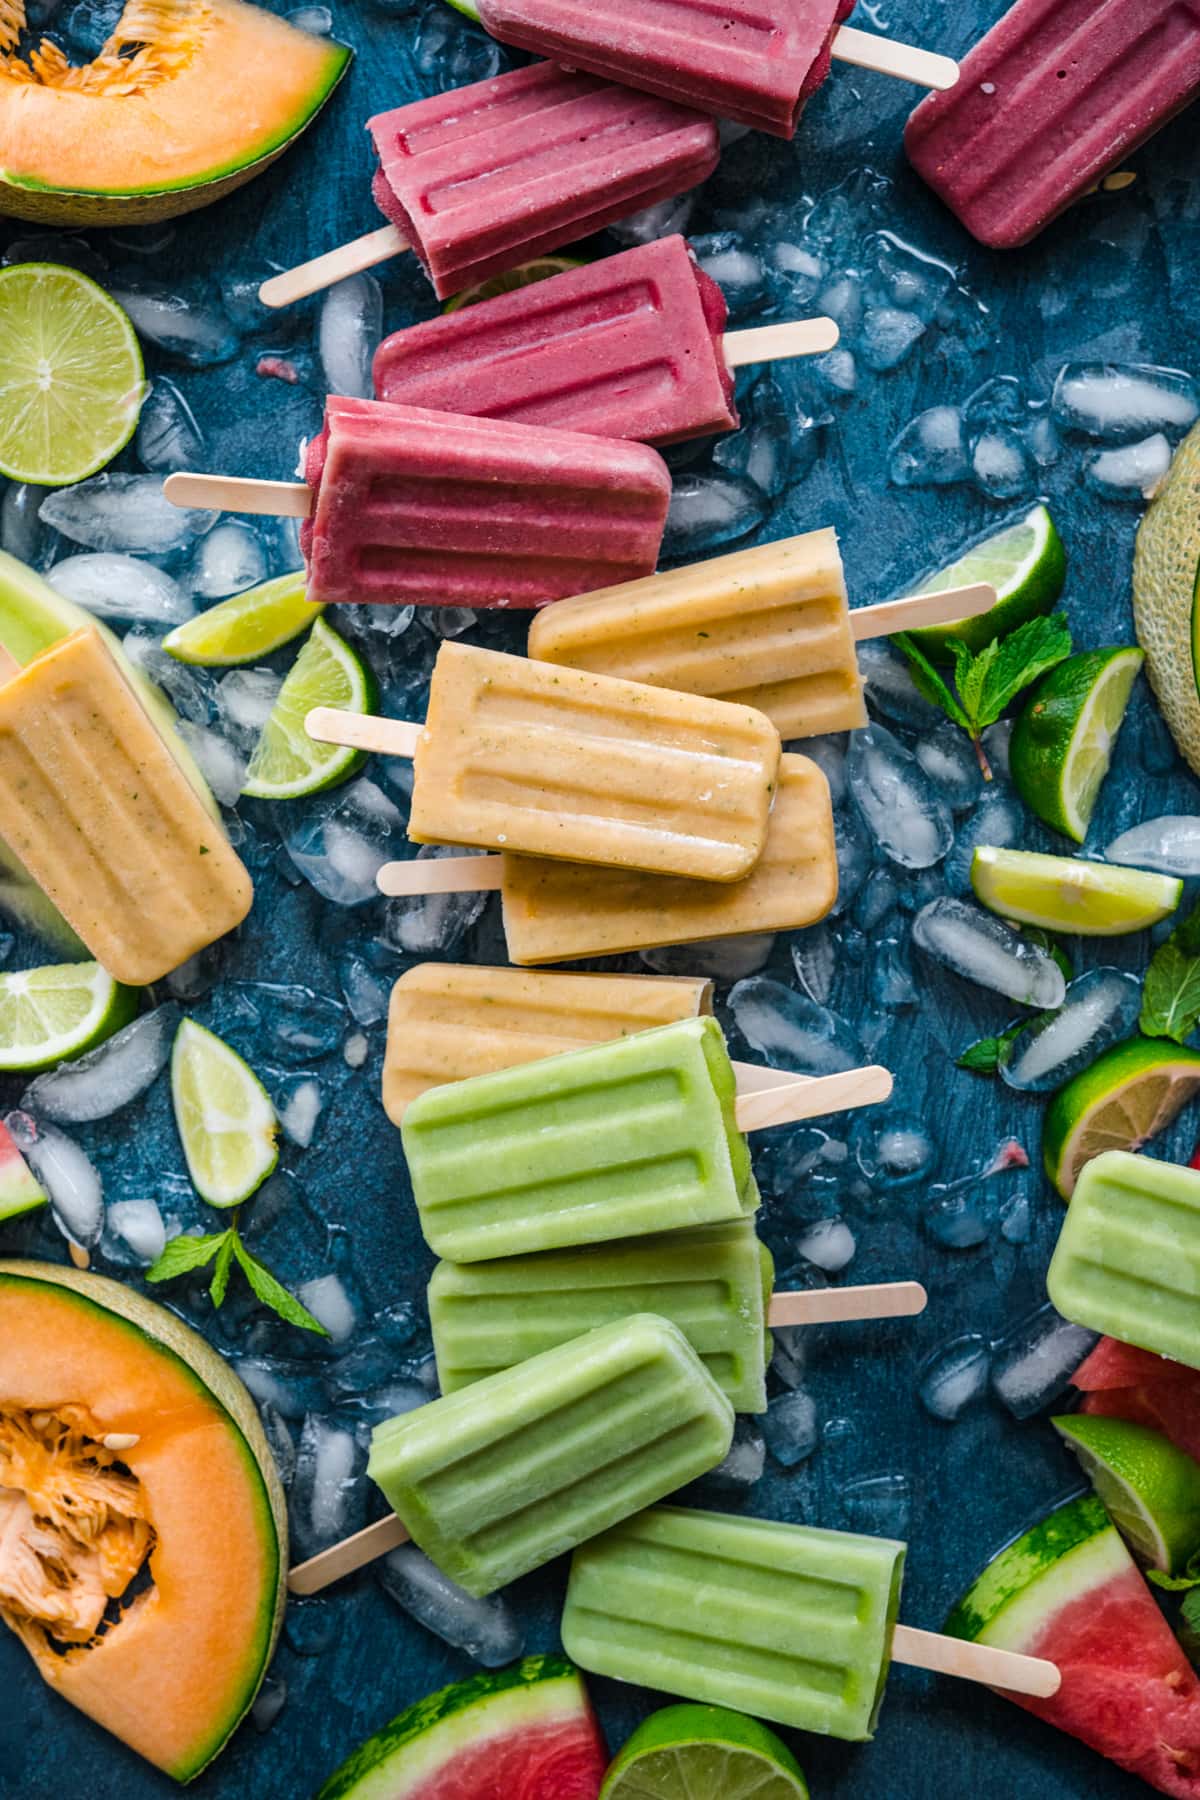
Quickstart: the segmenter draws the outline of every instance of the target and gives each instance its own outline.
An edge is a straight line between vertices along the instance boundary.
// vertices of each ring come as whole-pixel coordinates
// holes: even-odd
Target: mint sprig
[[[233,1267],[239,1267],[257,1298],[291,1325],[328,1338],[328,1330],[277,1279],[270,1270],[247,1250],[241,1238],[236,1215],[232,1224],[225,1232],[196,1237],[182,1236],[171,1241],[145,1276],[148,1282],[158,1285],[213,1264],[213,1275],[209,1291],[215,1307],[220,1308],[225,1300]]]
[[[1022,691],[1072,654],[1072,639],[1066,616],[1058,613],[1029,620],[1015,631],[986,645],[976,656],[960,640],[949,641],[954,660],[953,684],[934,666],[911,635],[901,632],[892,640],[907,658],[914,683],[925,698],[938,707],[971,738],[985,781],[994,778],[981,742],[983,731],[996,722]]]
[[[1159,947],[1150,964],[1144,983],[1140,1030],[1145,1036],[1169,1039],[1184,1044],[1200,1022],[1200,905],[1199,901],[1191,912]]]

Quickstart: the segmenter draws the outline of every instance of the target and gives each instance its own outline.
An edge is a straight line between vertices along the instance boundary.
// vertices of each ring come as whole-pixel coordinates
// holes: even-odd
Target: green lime
[[[756,1719],[723,1708],[690,1704],[668,1707],[652,1715],[631,1737],[608,1770],[599,1800],[706,1800],[808,1800],[809,1791],[799,1764],[783,1742]]]
[[[489,279],[451,298],[443,307],[444,313],[452,313],[472,305],[523,289],[541,281],[583,266],[581,259],[561,256],[545,256]],[[459,10],[467,11],[465,6]]]
[[[1007,919],[1049,931],[1088,936],[1121,936],[1143,930],[1171,914],[1178,907],[1183,887],[1181,879],[1079,859],[979,845],[974,852],[970,877],[976,895],[989,909]]]
[[[1146,653],[1148,675],[1178,748],[1193,770],[1200,773],[1200,429],[1198,425],[1177,449],[1169,472],[1152,500],[1138,533],[1133,564],[1133,605],[1137,637]]]
[[[1126,711],[1134,682],[1146,659],[1142,650],[1127,647],[1097,649],[1072,656],[1054,669],[1038,684],[1017,722],[1011,740],[1011,770],[1014,783],[1026,806],[1047,824],[1080,844],[1084,841]]]
[[[456,11],[475,21],[480,23],[480,14],[473,0],[448,0],[448,4]]]
[[[101,1043],[131,1021],[138,1010],[138,991],[118,983],[95,961],[52,965],[0,975],[0,1071],[36,1072],[77,1057]]]
[[[223,601],[198,616],[175,628],[163,640],[163,648],[180,662],[224,668],[253,662],[302,635],[320,615],[321,606],[306,599],[306,571],[300,570],[273,579]]]
[[[1117,1418],[1073,1414],[1050,1421],[1078,1458],[1099,1499],[1134,1552],[1144,1564],[1173,1575],[1180,1574],[1200,1547],[1200,1465],[1157,1431]]]
[[[144,367],[136,333],[127,315],[96,283],[73,268],[45,263],[23,263],[0,269],[0,472],[16,480],[50,487],[76,483],[108,464],[134,434],[145,392]]]
[[[1051,611],[1063,590],[1066,576],[1066,553],[1048,509],[1040,504],[1022,519],[970,547],[958,560],[924,580],[915,592],[938,592],[978,583],[991,583],[999,596],[997,604],[982,615],[953,625],[921,629],[911,634],[933,660],[950,662],[950,640],[958,640],[975,652],[1034,617]]]
[[[364,760],[362,752],[314,742],[308,735],[304,723],[309,712],[319,706],[360,713],[370,713],[377,693],[371,673],[358,654],[322,620],[318,619],[283,685],[250,762],[243,794],[257,798],[286,799],[308,795],[344,781]]]
[[[1135,1038],[1108,1051],[1059,1091],[1048,1109],[1043,1130],[1043,1152],[1046,1170],[1062,1199],[1069,1200],[1083,1165],[1108,1150],[1137,1151],[1167,1127],[1200,1089],[1200,1052],[1160,1040]]]
[[[271,1174],[278,1162],[278,1120],[269,1096],[247,1063],[219,1037],[187,1018],[177,1031],[172,1054],[172,1093],[175,1116],[193,1185],[203,1200],[215,1208],[232,1208],[247,1200]]]

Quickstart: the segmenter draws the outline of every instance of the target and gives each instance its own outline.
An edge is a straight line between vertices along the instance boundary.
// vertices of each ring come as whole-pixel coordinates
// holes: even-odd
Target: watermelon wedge
[[[362,1746],[322,1788],[316,1800],[525,1800],[597,1800],[609,1757],[583,1684],[574,1666],[561,1657],[537,1655],[496,1674],[484,1674],[449,1687],[413,1705]]]
[[[15,1141],[5,1125],[0,1121],[0,1222],[30,1212],[47,1203],[47,1196],[25,1161]]]
[[[1105,1337],[1073,1377],[1074,1385],[1083,1393],[1082,1412],[1123,1419],[1158,1430],[1180,1449],[1200,1462],[1200,1371]]]
[[[1092,1494],[1066,1503],[999,1553],[962,1598],[945,1626],[949,1634],[1050,1659],[1062,1670],[1060,1692],[1050,1700],[1018,1699],[1016,1703],[1080,1740],[1162,1793],[1184,1800],[1200,1800],[1200,1684],[1101,1503]]]

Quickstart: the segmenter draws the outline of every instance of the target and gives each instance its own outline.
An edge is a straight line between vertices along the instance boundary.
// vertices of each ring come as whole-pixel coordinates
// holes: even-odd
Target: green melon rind
[[[999,1551],[964,1593],[944,1623],[946,1635],[1018,1649],[1049,1616],[1081,1592],[1133,1567],[1130,1556],[1098,1497],[1090,1492],[1065,1503]]]
[[[181,1783],[191,1782],[215,1759],[251,1708],[269,1666],[282,1627],[287,1599],[288,1516],[286,1499],[255,1404],[241,1381],[203,1338],[162,1306],[107,1278],[57,1265],[0,1260],[0,1283],[16,1280],[65,1291],[78,1305],[93,1308],[113,1318],[137,1340],[149,1340],[157,1352],[176,1364],[195,1388],[216,1402],[234,1428],[248,1476],[259,1496],[264,1537],[273,1567],[257,1636],[259,1652],[233,1716],[219,1722],[212,1737],[198,1747],[186,1765],[170,1772]]]
[[[20,1153],[19,1147],[5,1134],[0,1140],[0,1224],[26,1215],[48,1204],[48,1197]]]
[[[1200,426],[1196,426],[1176,450],[1168,476],[1150,504],[1137,535],[1133,566],[1133,609],[1137,638],[1147,654],[1147,673],[1175,741],[1192,770],[1200,774],[1200,663],[1197,659],[1196,593],[1200,574],[1196,566],[1200,550]],[[1178,678],[1189,667],[1194,678],[1190,684]]]
[[[578,1671],[564,1657],[546,1655],[527,1658],[505,1671],[482,1674],[445,1688],[415,1703],[360,1747],[320,1790],[316,1800],[399,1800],[426,1783],[466,1746],[476,1747],[486,1736],[506,1737],[554,1716],[575,1717],[588,1707]],[[404,1769],[393,1766],[403,1757]]]

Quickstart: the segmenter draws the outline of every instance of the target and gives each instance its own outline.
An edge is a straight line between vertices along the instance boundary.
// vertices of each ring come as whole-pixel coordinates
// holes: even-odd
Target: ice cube
[[[995,499],[1012,499],[1032,493],[1035,484],[1033,468],[1024,439],[1009,427],[997,426],[980,433],[971,446],[971,470],[978,484],[986,494]]]
[[[153,565],[126,555],[92,553],[73,556],[55,564],[47,577],[55,590],[99,617],[174,626],[193,617],[196,610],[190,598],[171,577]]]
[[[880,1537],[904,1540],[908,1537],[912,1511],[912,1492],[908,1476],[897,1472],[859,1478],[841,1487],[841,1498],[847,1526],[852,1531]]]
[[[204,599],[214,600],[224,598],[256,586],[266,578],[268,567],[264,543],[250,525],[238,521],[227,521],[218,525],[200,541],[192,560],[191,575],[193,590]]]
[[[853,1260],[857,1248],[854,1234],[843,1218],[828,1218],[816,1222],[793,1245],[795,1253],[828,1274],[839,1273]]]
[[[878,1005],[889,1010],[906,1008],[917,1004],[921,996],[913,976],[909,951],[906,941],[893,937],[885,937],[878,940],[877,950],[872,969],[872,994]]]
[[[660,238],[685,233],[696,203],[696,192],[692,190],[657,203],[609,226],[608,231],[622,246],[637,246],[656,241]]]
[[[89,1053],[34,1078],[22,1097],[21,1107],[39,1118],[61,1123],[84,1123],[106,1118],[132,1103],[152,1085],[166,1065],[181,1015],[177,1006],[169,1003],[141,1016]]]
[[[110,292],[131,318],[139,336],[193,366],[210,366],[228,361],[238,352],[239,340],[214,291],[202,285],[188,290],[177,289],[141,274],[110,284]]]
[[[319,347],[326,388],[332,394],[355,398],[373,398],[372,367],[373,359],[382,337],[383,313],[382,292],[378,281],[369,273],[359,273],[339,282],[329,289],[321,306],[318,330]]]
[[[999,1072],[1007,1085],[1020,1091],[1042,1093],[1057,1090],[1098,1058],[1101,1053],[1130,1035],[1137,1023],[1141,1011],[1142,985],[1140,977],[1110,967],[1090,970],[1067,987],[1061,1009],[1031,1023],[1002,1053]]]
[[[266,725],[282,685],[282,677],[270,670],[257,668],[237,668],[224,675],[218,684],[215,699],[223,724],[231,734],[240,737],[245,748],[251,748]]]
[[[69,1241],[89,1250],[99,1243],[105,1222],[101,1176],[80,1146],[56,1128],[21,1112],[12,1112],[4,1121],[49,1199],[55,1221],[62,1235]]]
[[[297,1453],[296,1472],[290,1497],[290,1514],[294,1548],[301,1559],[310,1558],[356,1532],[364,1523],[366,1500],[365,1456],[353,1433],[327,1418],[311,1413],[305,1417]]]
[[[126,657],[153,682],[168,693],[177,711],[182,717],[199,725],[207,726],[212,710],[209,699],[209,675],[177,661],[162,649],[162,639],[138,628],[127,633],[121,644]]]
[[[663,558],[669,561],[689,562],[724,545],[732,543],[757,529],[765,517],[766,502],[760,490],[744,478],[683,474],[676,478],[663,547]]]
[[[1061,969],[1047,953],[1028,941],[1005,922],[972,903],[949,895],[929,902],[915,918],[912,939],[929,956],[962,977],[1020,1003],[1045,1010],[1061,1007],[1067,985]]]
[[[766,1445],[758,1422],[740,1416],[736,1422],[731,1448],[723,1462],[703,1478],[705,1486],[731,1497],[745,1498],[762,1477],[765,1467]]]
[[[346,1013],[338,1002],[301,985],[238,981],[233,987],[239,1011],[259,1026],[266,1036],[271,1053],[290,1066],[301,1065],[331,1052],[340,1045],[346,1027]]]
[[[1105,850],[1105,858],[1110,862],[1185,878],[1200,875],[1200,817],[1187,815],[1164,815],[1134,827],[1117,837]]]
[[[287,853],[296,868],[323,898],[338,906],[359,906],[377,898],[376,878],[381,868],[403,851],[404,818],[393,802],[374,782],[363,777],[330,797],[323,797],[286,842]]]
[[[437,91],[451,90],[492,78],[499,73],[502,65],[502,54],[499,44],[476,29],[472,30],[436,0],[422,14],[412,47],[414,67],[435,83]]]
[[[1151,497],[1170,468],[1172,452],[1169,440],[1160,433],[1130,445],[1101,451],[1085,459],[1083,472],[1085,483],[1106,498],[1135,501]]]
[[[991,1361],[991,1345],[979,1333],[969,1333],[953,1339],[933,1351],[924,1359],[918,1372],[918,1391],[921,1402],[933,1417],[949,1422],[955,1421],[987,1393]]]
[[[761,382],[756,386],[746,422],[741,430],[721,440],[714,453],[714,464],[727,474],[745,479],[769,499],[777,499],[787,487],[790,475],[793,423],[790,412],[775,382]]]
[[[489,897],[485,894],[460,893],[407,897],[390,901],[385,915],[384,936],[388,943],[410,955],[449,954],[457,950],[466,934],[482,915]],[[418,853],[418,861],[429,857],[468,855],[471,851],[426,845]]]
[[[262,1423],[281,1483],[286,1493],[294,1480],[296,1464],[296,1447],[286,1419],[276,1408],[268,1403],[260,1408]]]
[[[829,927],[821,924],[795,934],[792,941],[792,959],[797,978],[805,994],[817,1005],[824,1006],[830,999],[837,969],[838,955],[837,941]]]
[[[354,1334],[358,1321],[355,1305],[340,1277],[335,1274],[329,1274],[309,1281],[298,1288],[297,1294],[302,1303],[325,1328],[336,1344],[346,1343]]]
[[[771,1454],[782,1467],[791,1469],[807,1459],[816,1449],[820,1438],[815,1401],[803,1388],[796,1388],[772,1400],[762,1420],[762,1431]]]
[[[167,1240],[166,1226],[158,1206],[154,1200],[148,1198],[114,1202],[107,1208],[107,1223],[109,1228],[118,1235],[144,1266],[148,1267],[154,1264],[163,1253]]]
[[[364,1033],[357,1032],[347,1038],[343,1048],[343,1059],[347,1067],[354,1069],[362,1068],[366,1063],[369,1053],[369,1041]]]
[[[181,470],[202,471],[207,468],[207,448],[204,436],[185,398],[173,381],[163,376],[157,376],[142,406],[135,441],[136,454],[146,469],[163,473]]]
[[[289,23],[298,29],[316,36],[328,36],[333,28],[332,15],[328,7],[321,5],[305,5],[287,13],[286,17]]]
[[[1098,1334],[1068,1322],[1048,1302],[1023,1318],[993,1346],[994,1357],[991,1380],[994,1393],[1019,1420],[1031,1417],[1061,1397],[1069,1387],[1072,1375],[1099,1340]]]
[[[206,726],[185,719],[178,727],[179,734],[194,756],[208,785],[220,804],[230,809],[236,805],[245,783],[247,771],[247,759],[229,740]]]
[[[344,998],[352,1017],[358,1025],[367,1026],[378,1023],[387,1016],[390,995],[388,983],[366,958],[349,949],[344,951],[339,961],[339,978]]]
[[[852,1131],[851,1142],[858,1167],[871,1186],[884,1192],[900,1192],[928,1178],[936,1166],[938,1150],[923,1120],[897,1106],[874,1107],[859,1118]]]
[[[1145,365],[1078,363],[1063,366],[1055,382],[1052,405],[1058,424],[1109,444],[1127,443],[1160,432],[1184,433],[1200,418],[1200,392],[1194,379],[1182,371]]]
[[[970,877],[975,847],[982,845],[1004,849],[1019,845],[1027,826],[1028,816],[1010,788],[994,780],[984,790],[976,809],[957,829],[954,845],[946,860],[943,872],[944,884],[951,893],[966,893],[971,887]]]
[[[379,1579],[385,1591],[403,1610],[448,1645],[463,1652],[485,1668],[501,1668],[519,1659],[525,1648],[524,1630],[503,1595],[494,1594],[482,1599],[472,1597],[447,1578],[415,1545],[407,1544],[390,1553],[379,1566]]]
[[[753,1049],[774,1067],[817,1077],[857,1068],[862,1062],[862,1049],[855,1032],[843,1018],[769,977],[752,976],[734,985],[727,1002],[735,1025]]]
[[[932,1196],[926,1207],[924,1218],[925,1229],[933,1240],[950,1250],[963,1250],[977,1247],[988,1240],[989,1234],[988,1221],[971,1195],[958,1189]]]
[[[882,372],[896,368],[902,363],[927,329],[927,323],[914,312],[894,307],[881,306],[869,308],[863,319],[858,354],[861,361],[872,370]]]
[[[56,532],[41,520],[40,507],[47,494],[44,487],[14,482],[5,488],[0,506],[0,547],[18,560],[34,568],[43,569],[52,561],[61,540]]]
[[[916,688],[907,661],[884,641],[868,640],[858,647],[858,665],[864,684],[866,701],[871,714],[925,733],[936,728],[941,717],[939,711]]]
[[[312,1143],[318,1120],[324,1104],[324,1098],[321,1087],[314,1077],[297,1082],[284,1104],[279,1107],[279,1119],[282,1130],[289,1140],[302,1148],[308,1148]]]
[[[892,482],[900,486],[926,486],[949,485],[966,480],[970,471],[962,414],[956,406],[939,405],[920,413],[903,429],[892,445],[889,455],[889,471]]]
[[[669,946],[640,952],[640,959],[646,967],[662,975],[699,976],[722,983],[733,982],[758,972],[769,960],[776,940],[774,934],[743,934],[733,937],[708,940],[692,945]]]
[[[871,871],[873,862],[873,843],[857,810],[835,813],[835,845],[838,869],[838,892],[830,916],[839,917],[850,909]]]
[[[103,473],[73,486],[52,491],[42,499],[38,511],[42,521],[67,537],[94,550],[167,557],[187,549],[218,521],[216,511],[178,508],[164,498],[161,481],[154,476]]]
[[[944,859],[954,840],[950,808],[913,755],[884,726],[876,724],[854,735],[848,754],[848,780],[858,811],[884,854],[897,865],[911,869],[926,869]]]
[[[847,792],[846,759],[847,737],[843,733],[809,738],[803,741],[803,753],[820,767],[829,784],[832,803],[837,807],[844,801]]]
[[[251,1709],[251,1718],[257,1731],[263,1735],[271,1729],[286,1705],[288,1691],[286,1682],[268,1676],[264,1679]]]

